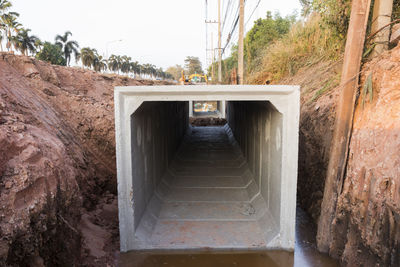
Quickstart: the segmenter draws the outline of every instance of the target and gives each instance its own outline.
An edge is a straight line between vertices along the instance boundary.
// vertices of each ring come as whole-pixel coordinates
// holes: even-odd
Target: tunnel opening
[[[198,127],[189,125],[191,100],[154,99],[139,101],[116,101],[117,154],[121,251],[152,249],[181,249],[190,250],[213,249],[272,249],[276,248],[293,249],[294,243],[294,222],[296,177],[293,171],[297,170],[297,158],[287,154],[287,139],[298,125],[298,114],[290,120],[286,116],[292,107],[270,100],[258,100],[259,96],[248,99],[224,99],[215,97],[216,101],[226,100],[226,124],[222,126]],[[117,108],[127,115],[123,118],[117,113]],[[292,151],[297,157],[297,150]],[[131,164],[126,164],[128,158]]]

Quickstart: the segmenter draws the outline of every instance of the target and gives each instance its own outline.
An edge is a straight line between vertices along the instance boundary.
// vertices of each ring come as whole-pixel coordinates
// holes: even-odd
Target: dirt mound
[[[189,121],[192,126],[222,126],[226,124],[227,123],[226,119],[221,118],[217,118],[209,117],[199,118],[191,117]]]
[[[92,225],[100,224],[104,231],[111,234],[101,236],[111,249],[118,250],[118,244],[115,229],[118,225],[116,213],[116,182],[113,97],[113,87],[120,85],[152,85],[153,81],[135,80],[115,75],[100,74],[87,70],[55,66],[23,56],[0,53],[0,202],[0,265],[23,265],[35,261],[49,266],[60,265],[74,265],[79,258],[81,247],[98,229]],[[87,251],[84,244],[82,254],[86,260],[85,264],[90,265],[96,260],[112,261],[106,253]],[[112,212],[112,216],[107,215],[102,219],[102,213]]]

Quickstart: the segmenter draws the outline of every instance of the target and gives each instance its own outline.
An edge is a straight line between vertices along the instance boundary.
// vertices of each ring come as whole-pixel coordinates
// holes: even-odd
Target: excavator
[[[203,83],[205,82],[202,82],[202,77],[207,85],[208,83],[208,79],[207,75],[196,74],[192,74],[188,76],[184,74],[184,73],[183,69],[181,73],[181,79],[180,77],[179,81],[181,84],[182,85],[187,85]]]

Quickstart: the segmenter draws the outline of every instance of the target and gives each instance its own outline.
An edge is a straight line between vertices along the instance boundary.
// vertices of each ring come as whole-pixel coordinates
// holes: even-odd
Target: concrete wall
[[[131,116],[131,130],[132,172],[133,205],[134,207],[134,224],[136,228],[155,190],[177,150],[188,128],[188,102],[144,102]]]
[[[189,111],[187,103],[178,101],[230,101],[230,124],[252,171],[258,182],[261,194],[265,195],[278,226],[279,231],[274,239],[269,241],[267,248],[294,249],[294,243],[298,148],[298,132],[300,101],[300,91],[298,86],[254,86],[216,85],[214,86],[151,86],[117,87],[114,92],[118,188],[118,197],[120,240],[121,251],[133,250],[136,246],[135,229],[158,180],[185,131]],[[163,136],[172,136],[165,140]],[[262,149],[256,145],[262,144]]]
[[[282,115],[270,102],[264,101],[230,101],[227,105],[227,120],[235,138],[238,143],[247,162],[262,196],[264,198],[271,213],[278,226],[280,225],[281,193],[282,146]]]

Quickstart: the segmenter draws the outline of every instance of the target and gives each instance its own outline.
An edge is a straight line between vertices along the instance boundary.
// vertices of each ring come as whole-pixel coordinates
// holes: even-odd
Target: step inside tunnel
[[[280,203],[280,179],[282,148],[282,115],[268,102],[228,102],[227,125],[219,127],[191,127],[188,122],[188,102],[144,102],[131,117],[132,137],[133,183],[135,236],[139,248],[244,248],[252,248],[267,247],[268,243],[279,233]]]

